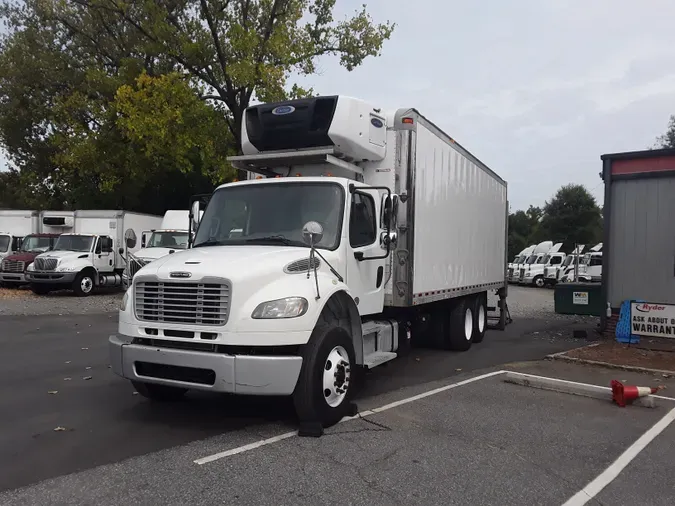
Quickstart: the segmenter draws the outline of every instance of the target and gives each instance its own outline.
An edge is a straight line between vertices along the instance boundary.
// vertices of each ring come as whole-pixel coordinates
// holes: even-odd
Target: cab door
[[[93,263],[95,268],[101,273],[112,272],[114,269],[114,258],[112,250],[112,239],[107,236],[99,236],[96,240],[96,246],[95,244]]]
[[[346,282],[356,302],[360,315],[381,313],[384,303],[385,265],[384,251],[381,245],[382,230],[380,226],[381,198],[378,190],[358,189],[350,195],[350,201],[348,221],[348,236],[349,244],[347,249],[346,270]]]

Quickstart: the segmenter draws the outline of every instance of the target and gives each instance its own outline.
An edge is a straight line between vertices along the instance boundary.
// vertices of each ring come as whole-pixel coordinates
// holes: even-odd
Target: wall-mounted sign
[[[631,305],[631,333],[637,335],[658,337],[675,338],[675,305],[653,303],[641,302],[633,302]]]
[[[588,292],[582,292],[576,291],[574,292],[573,293],[573,304],[576,305],[588,305],[589,303],[588,296]]]

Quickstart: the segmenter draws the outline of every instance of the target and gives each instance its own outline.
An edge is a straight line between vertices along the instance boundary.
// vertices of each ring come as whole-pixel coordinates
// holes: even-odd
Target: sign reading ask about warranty
[[[633,302],[631,305],[631,331],[635,335],[671,338],[675,338],[675,305],[653,303]]]

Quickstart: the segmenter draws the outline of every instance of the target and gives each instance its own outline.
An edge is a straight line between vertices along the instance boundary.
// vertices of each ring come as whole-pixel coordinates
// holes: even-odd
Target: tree
[[[294,85],[288,90],[287,83],[292,73],[308,75],[316,72],[318,58],[325,55],[337,55],[341,65],[351,72],[369,56],[379,56],[385,40],[390,38],[395,26],[390,23],[374,24],[364,7],[350,18],[337,22],[332,18],[336,0],[140,0],[132,2],[121,0],[74,0],[66,4],[57,0],[49,0],[50,9],[46,15],[77,34],[87,34],[86,51],[104,57],[109,46],[114,46],[114,39],[90,32],[89,19],[112,16],[115,24],[124,27],[126,33],[133,33],[138,52],[168,59],[177,70],[189,73],[205,91],[201,98],[224,104],[229,129],[239,148],[241,122],[244,111],[252,99],[268,102],[307,95],[312,92]],[[42,4],[46,0],[28,0]]]
[[[518,253],[535,241],[539,229],[539,225],[543,212],[540,208],[530,205],[527,211],[520,210],[509,215],[508,255],[510,259],[514,258]]]
[[[675,148],[675,115],[671,115],[669,121],[666,133],[656,138],[656,148]]]
[[[168,179],[204,185],[206,175],[214,182],[226,181],[233,174],[223,157],[239,149],[241,118],[251,100],[272,101],[313,93],[287,84],[292,73],[312,74],[321,55],[337,55],[345,68],[350,71],[370,56],[377,56],[394,28],[390,23],[375,25],[364,9],[342,22],[333,20],[334,0],[70,0],[2,0],[0,11],[9,32],[0,39],[0,142],[19,171],[32,207],[86,207],[123,206],[128,209],[151,205],[143,192],[157,192],[156,185]]]
[[[572,249],[575,243],[584,244],[594,244],[600,241],[602,236],[602,219],[600,209],[592,195],[583,185],[569,184],[560,188],[552,199],[546,202],[543,209],[543,216],[541,220],[541,237],[556,242],[563,242],[566,249]]]

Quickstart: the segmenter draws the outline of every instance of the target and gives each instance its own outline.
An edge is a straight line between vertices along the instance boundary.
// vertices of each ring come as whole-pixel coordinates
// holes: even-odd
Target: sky
[[[332,58],[321,59],[321,74],[300,79],[321,94],[342,94],[361,98],[383,108],[415,107],[507,181],[512,211],[545,204],[564,183],[584,184],[602,205],[601,154],[650,148],[666,129],[670,114],[675,114],[675,31],[671,22],[675,17],[675,3],[671,0],[644,0],[640,2],[621,0],[482,0],[478,2],[447,0],[366,0],[368,10],[375,21],[391,20],[398,25],[379,58],[370,58],[350,74]],[[336,20],[357,9],[364,1],[337,0]]]
[[[333,57],[320,59],[320,74],[295,80],[321,94],[339,94],[362,98],[381,108],[414,107],[443,129],[507,181],[512,210],[542,205],[565,183],[585,184],[602,205],[601,154],[652,148],[656,137],[665,132],[670,114],[675,114],[675,30],[671,27],[675,14],[675,3],[671,0],[644,0],[640,2],[621,0],[483,0],[476,2],[449,0],[365,0],[374,21],[389,20],[398,24],[390,41],[386,42],[380,58],[368,58],[360,68],[348,73]],[[334,17],[339,20],[361,7],[363,0],[338,0]]]

